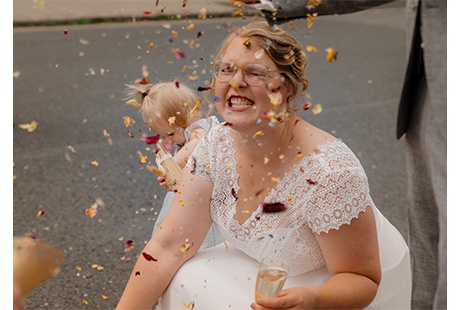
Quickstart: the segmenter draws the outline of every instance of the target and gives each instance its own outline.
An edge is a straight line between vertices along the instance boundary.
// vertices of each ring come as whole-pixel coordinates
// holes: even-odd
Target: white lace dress
[[[234,219],[236,202],[239,186],[232,139],[229,127],[220,125],[213,128],[196,148],[187,165],[196,174],[206,180],[212,181],[214,185],[211,207],[211,216],[217,229],[226,242],[220,245],[199,252],[180,268],[159,303],[159,309],[250,309],[250,304],[254,299],[254,290],[259,261],[269,254],[277,252],[290,265],[290,273],[284,287],[319,285],[329,278],[321,252],[313,234],[328,231],[347,224],[368,206],[373,206],[377,225],[382,271],[382,279],[377,295],[368,309],[410,309],[411,281],[409,250],[401,234],[376,208],[369,194],[367,178],[361,164],[349,148],[342,141],[330,142],[320,147],[310,156],[304,157],[287,173],[265,199],[265,203],[284,202],[287,211],[275,213],[262,213],[262,205],[241,225]]]

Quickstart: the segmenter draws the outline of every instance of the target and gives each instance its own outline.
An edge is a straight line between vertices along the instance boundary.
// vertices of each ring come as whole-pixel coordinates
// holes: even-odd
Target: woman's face
[[[278,113],[285,108],[287,98],[289,94],[288,90],[283,82],[284,78],[282,74],[273,70],[278,70],[275,64],[262,48],[254,43],[247,44],[247,39],[240,37],[235,37],[229,43],[225,52],[222,56],[221,61],[227,64],[215,70],[220,72],[226,76],[222,79],[227,81],[231,76],[231,72],[235,72],[232,78],[228,81],[223,82],[216,78],[215,85],[215,100],[216,107],[223,118],[226,122],[231,124],[232,128],[238,131],[247,131],[261,130],[261,126],[268,125],[273,121],[273,115]],[[243,75],[243,69],[247,66],[253,64],[260,65],[268,69],[268,75],[261,85],[254,86],[254,78],[258,76],[258,72],[247,70]],[[232,66],[227,74],[228,63]]]

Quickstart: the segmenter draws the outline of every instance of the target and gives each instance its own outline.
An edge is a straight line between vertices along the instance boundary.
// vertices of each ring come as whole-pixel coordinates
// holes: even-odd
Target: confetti
[[[196,89],[199,91],[206,91],[211,90],[214,88],[210,86],[206,87],[201,87],[201,86]]]
[[[64,35],[67,35],[68,34],[68,30],[66,29],[64,29]]]
[[[190,116],[193,115],[200,106],[202,102],[202,100],[198,98],[198,101],[193,108],[190,113]]]
[[[139,78],[134,81],[134,83],[141,84],[143,84],[144,85],[149,83],[150,81],[151,80],[147,77],[142,77],[144,78]]]
[[[176,59],[180,60],[185,58],[185,53],[179,50],[180,49],[171,48],[171,52],[175,55]]]
[[[142,137],[139,139],[147,144],[156,144],[160,139],[160,135],[154,135],[156,136]]]
[[[124,124],[126,128],[130,126],[132,121],[133,120],[129,117],[123,117]]]
[[[311,185],[316,185],[319,183],[316,181],[312,181],[311,179],[307,179],[307,182]]]
[[[180,245],[180,249],[182,253],[186,254],[188,251],[193,245],[193,244],[194,243],[190,244],[188,239],[186,239],[184,243]]]
[[[269,93],[268,95],[270,99],[270,101],[273,105],[276,110],[282,102],[282,97],[281,92],[277,92],[275,93]]]
[[[237,197],[236,191],[233,187],[232,189],[231,192],[232,196],[236,199],[234,200],[238,200],[238,195]]]
[[[146,53],[150,53],[151,49],[153,48],[154,44],[152,41],[151,43],[149,43]]]
[[[182,199],[178,199],[180,200],[178,201],[181,206],[184,207],[185,207],[184,201]]]
[[[312,105],[310,101],[308,101],[304,103],[302,107],[303,110],[308,110],[311,106]]]
[[[96,167],[100,164],[96,161],[92,161],[91,164],[92,165]]]
[[[337,54],[338,54],[336,50],[333,48],[326,48],[325,50],[327,53],[326,60],[329,62],[333,62],[333,61],[337,60]]]
[[[140,155],[139,154],[140,164],[145,164],[147,161],[148,156]]]
[[[43,210],[39,210],[38,215],[37,213],[37,218],[38,218],[42,217],[45,213],[45,211]]]
[[[263,136],[264,134],[264,132],[260,130],[261,131],[257,131],[253,136],[253,139],[257,137],[258,136]]]
[[[320,104],[315,104],[315,105],[312,110],[312,113],[316,115],[320,114],[322,111],[322,105]]]
[[[171,31],[171,32],[174,38],[178,37],[179,34],[174,30]]]
[[[157,262],[157,259],[156,259],[149,254],[145,252],[142,252],[143,257],[148,261],[152,261]]]
[[[206,8],[201,8],[197,16],[199,20],[200,19],[206,19],[206,10],[207,12]]]
[[[306,48],[307,52],[315,52],[315,53],[317,52],[317,48],[311,45],[307,45]]]
[[[176,118],[175,116],[171,116],[173,117],[169,117],[168,120],[169,126],[173,127],[172,126],[174,125]]]
[[[246,47],[250,47],[251,45],[250,38],[246,38],[243,42],[242,44],[246,46]]]
[[[258,51],[254,53],[255,58],[257,59],[261,59],[263,56],[265,52],[265,50],[263,49],[262,49],[258,50]]]
[[[34,121],[30,122],[32,123],[24,124],[19,124],[18,126],[23,129],[29,131],[27,132],[31,132],[35,131],[38,125],[38,122]]]
[[[284,204],[280,203],[263,203],[262,208],[263,206],[263,213],[276,213],[281,212],[286,210],[286,208]]]
[[[308,13],[307,16],[307,28],[310,29],[313,25],[313,17],[312,15]]]

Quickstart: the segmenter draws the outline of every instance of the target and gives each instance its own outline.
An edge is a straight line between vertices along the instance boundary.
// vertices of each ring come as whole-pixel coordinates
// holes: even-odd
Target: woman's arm
[[[179,185],[178,190],[170,209],[161,224],[140,254],[116,309],[150,309],[159,299],[182,264],[195,255],[203,241],[212,222],[209,211],[209,207],[213,184],[209,181],[205,181],[198,176],[192,174],[189,169],[185,168],[184,173]]]
[[[365,212],[360,213],[358,217],[352,220],[350,224],[344,224],[340,226],[339,230],[331,229],[316,236],[331,277],[327,282],[322,285],[313,287],[299,287],[283,290],[278,298],[268,298],[260,299],[257,304],[252,305],[252,309],[289,309],[293,308],[300,309],[352,309],[363,308],[372,302],[376,294],[381,278],[381,271],[377,235],[374,214],[371,207],[367,207]]]

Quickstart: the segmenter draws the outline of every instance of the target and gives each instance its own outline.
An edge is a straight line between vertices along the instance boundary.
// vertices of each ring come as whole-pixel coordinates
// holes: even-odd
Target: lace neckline
[[[330,146],[340,145],[344,143],[340,140],[331,140],[333,141],[328,141],[324,144],[316,146],[318,151],[303,157],[296,163],[292,167],[289,171],[286,171],[277,183],[275,187],[273,187],[263,201],[265,203],[273,202],[272,200],[276,198],[276,193],[279,188],[282,188],[285,183],[292,178],[293,173],[308,161],[313,160],[325,153],[322,151]],[[230,206],[230,219],[235,227],[245,228],[257,217],[262,213],[262,206],[260,203],[251,215],[240,224],[240,222],[234,218],[236,211],[237,199]],[[238,193],[240,188],[239,183],[239,175],[237,169],[237,163],[233,156],[230,157],[231,164],[230,166],[233,172],[234,180],[234,188],[236,197],[238,197]],[[234,140],[230,133],[231,133],[231,129],[227,127],[225,133],[230,153],[234,155],[236,151],[233,146],[234,144]]]

